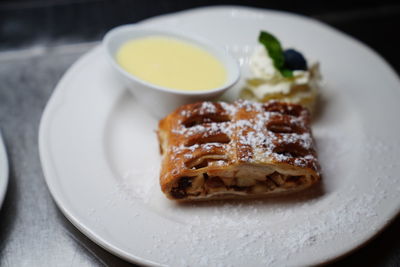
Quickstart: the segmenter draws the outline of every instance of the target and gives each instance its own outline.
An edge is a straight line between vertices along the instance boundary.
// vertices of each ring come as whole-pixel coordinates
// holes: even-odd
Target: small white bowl
[[[211,100],[219,96],[234,85],[239,80],[240,72],[239,66],[236,60],[223,49],[214,46],[206,41],[173,32],[139,26],[133,24],[116,27],[108,32],[103,39],[103,45],[110,62],[118,75],[127,87],[144,107],[151,113],[159,118],[163,117],[181,105],[198,101],[207,100]],[[184,91],[172,89],[152,84],[141,79],[126,71],[117,63],[115,55],[121,46],[128,41],[138,38],[155,35],[171,37],[180,40],[186,41],[194,44],[206,50],[216,57],[225,67],[228,75],[227,80],[223,86],[209,90],[203,91]]]

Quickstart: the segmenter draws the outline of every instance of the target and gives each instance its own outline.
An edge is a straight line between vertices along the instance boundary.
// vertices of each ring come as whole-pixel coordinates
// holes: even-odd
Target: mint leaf
[[[281,73],[283,77],[284,77],[288,78],[293,77],[293,71],[288,69],[283,69],[279,71],[281,72]]]
[[[260,43],[264,45],[267,50],[270,57],[272,58],[275,68],[279,70],[283,67],[284,61],[284,56],[283,51],[281,45],[279,41],[276,37],[269,33],[264,31],[261,31],[258,39]]]
[[[260,43],[264,45],[268,53],[271,58],[276,69],[285,77],[293,77],[293,73],[292,71],[288,69],[284,69],[284,60],[285,62],[284,53],[282,47],[278,39],[273,35],[267,32],[263,31],[261,31],[258,39]]]

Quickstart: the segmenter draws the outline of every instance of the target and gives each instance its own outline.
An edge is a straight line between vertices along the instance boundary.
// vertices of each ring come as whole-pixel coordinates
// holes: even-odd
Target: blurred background
[[[178,11],[190,8],[208,5],[243,5],[282,10],[303,14],[321,20],[361,40],[379,52],[398,70],[400,66],[399,60],[400,54],[395,52],[400,45],[400,38],[397,38],[400,26],[400,2],[395,0],[354,1],[314,0],[292,1],[270,0],[227,1],[213,0],[155,0],[149,1],[135,0],[0,0],[0,50],[17,49],[39,44],[52,45],[68,42],[68,43],[99,40],[107,30],[117,25],[139,21],[152,16]]]
[[[0,209],[0,266],[128,266],[129,264],[110,254],[92,242],[72,226],[59,211],[49,193],[44,181],[38,154],[37,140],[38,127],[43,109],[55,86],[68,67],[103,37],[104,33],[113,27],[121,24],[132,23],[154,16],[202,6],[219,5],[241,5],[288,11],[309,16],[326,23],[350,35],[368,45],[380,54],[400,73],[400,0],[355,1],[315,0],[308,1],[256,0],[241,1],[197,0],[15,0],[0,0],[0,124],[8,151],[10,163],[10,179],[7,196],[3,205]],[[339,266],[400,266],[400,219],[398,218],[374,240],[363,248],[332,264]],[[79,49],[65,51],[70,46]]]

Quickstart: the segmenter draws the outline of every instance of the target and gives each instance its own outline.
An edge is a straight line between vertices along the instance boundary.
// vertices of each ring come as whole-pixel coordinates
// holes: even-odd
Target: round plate
[[[0,133],[0,209],[1,207],[6,194],[7,184],[8,186],[8,174],[9,176],[8,169],[8,163],[7,156],[5,148],[2,137],[1,132]]]
[[[324,178],[320,185],[296,195],[259,201],[216,202],[180,205],[166,199],[160,191],[158,180],[160,161],[156,136],[157,120],[145,112],[114,76],[101,47],[93,49],[72,66],[59,83],[46,108],[41,122],[39,141],[41,159],[47,183],[52,195],[62,211],[73,224],[94,241],[111,252],[129,261],[145,264],[178,266],[209,265],[255,266],[260,265],[310,265],[329,261],[358,247],[376,234],[398,213],[400,205],[400,187],[396,181],[400,168],[398,159],[400,128],[398,121],[400,93],[399,79],[385,61],[370,49],[351,38],[327,26],[308,18],[280,12],[233,7],[214,7],[197,9],[147,20],[143,24],[198,35],[226,48],[239,59],[245,77],[248,58],[257,44],[256,40],[260,29],[271,31],[280,38],[285,47],[295,47],[311,58],[318,59],[321,63],[325,84],[321,92],[320,106],[313,128]],[[230,101],[237,96],[240,84],[224,97]]]

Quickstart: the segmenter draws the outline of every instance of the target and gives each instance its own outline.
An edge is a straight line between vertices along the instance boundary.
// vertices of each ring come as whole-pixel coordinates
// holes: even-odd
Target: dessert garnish
[[[313,111],[321,80],[318,63],[309,64],[301,52],[293,48],[283,49],[281,43],[275,36],[268,32],[262,31],[258,38],[260,45],[256,49],[251,57],[249,66],[252,75],[247,79],[245,87],[241,93],[241,98],[262,102],[273,100],[277,100],[292,103],[300,104]]]

